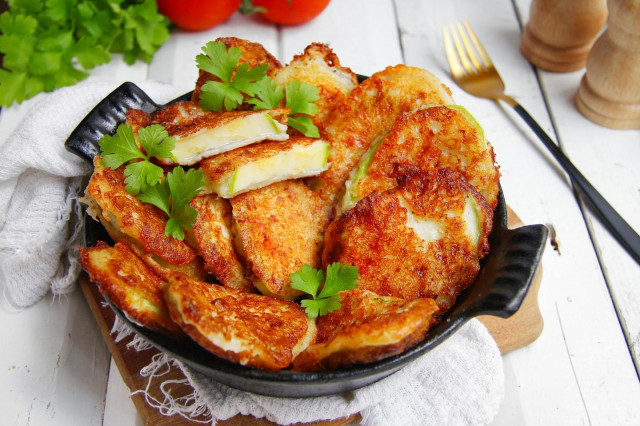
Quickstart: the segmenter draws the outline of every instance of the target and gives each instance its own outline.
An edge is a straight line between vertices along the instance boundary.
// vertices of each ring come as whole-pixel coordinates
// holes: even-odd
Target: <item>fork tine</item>
[[[468,74],[474,73],[474,69],[466,54],[460,41],[458,37],[457,32],[455,26],[451,25],[451,31],[458,56],[462,64],[462,66]]]
[[[478,60],[475,54],[473,49],[470,44],[465,31],[461,23],[457,21],[456,25],[461,38],[466,50],[468,56],[473,65],[477,70],[481,70],[482,66]]]
[[[469,35],[474,46],[481,57],[484,63],[485,68],[494,68],[493,64],[488,54],[471,28],[467,21],[464,21],[463,23]]]
[[[455,52],[448,27],[444,25],[443,31],[445,50],[450,69],[453,77],[458,78],[464,76],[464,71],[461,65]]]

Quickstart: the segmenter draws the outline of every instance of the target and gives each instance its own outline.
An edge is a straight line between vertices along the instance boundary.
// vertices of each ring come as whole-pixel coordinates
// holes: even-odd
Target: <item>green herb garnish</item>
[[[252,68],[245,62],[239,63],[242,53],[239,48],[233,47],[228,49],[223,42],[209,42],[202,48],[203,54],[199,54],[196,58],[198,68],[217,77],[222,81],[209,81],[202,85],[200,97],[200,106],[206,110],[220,111],[224,107],[228,112],[237,108],[245,101],[245,95],[249,96],[246,103],[254,105],[254,110],[270,109],[277,108],[282,100],[286,98],[285,106],[291,110],[288,117],[289,125],[309,137],[319,137],[319,131],[309,116],[314,116],[318,110],[315,103],[319,98],[319,90],[316,86],[296,80],[287,83],[284,90],[278,86],[266,73],[269,65],[265,64]]]
[[[340,308],[340,302],[341,298],[338,292],[356,288],[358,275],[358,269],[353,266],[343,265],[337,262],[330,264],[327,268],[326,279],[323,271],[314,268],[308,265],[304,265],[296,272],[290,275],[291,283],[291,287],[311,295],[312,299],[304,299],[300,304],[304,307],[309,318],[315,318],[336,310]]]
[[[196,196],[204,185],[203,172],[190,169],[186,173],[182,167],[176,167],[164,177],[164,172],[161,167],[151,162],[151,158],[173,158],[172,151],[175,147],[175,139],[169,136],[165,128],[160,125],[153,125],[138,129],[137,139],[144,151],[138,146],[131,127],[123,124],[119,126],[114,136],[106,135],[99,141],[103,165],[114,170],[125,164],[124,173],[127,192],[136,196],[139,200],[154,205],[166,213],[169,218],[165,227],[165,234],[179,240],[184,240],[184,229],[192,229],[197,213],[189,204],[192,198]]]
[[[102,161],[103,165],[114,170],[127,162],[124,171],[127,192],[134,195],[158,183],[164,175],[163,169],[150,161],[151,157],[162,158],[172,158],[171,152],[175,146],[175,139],[169,136],[166,130],[160,124],[138,129],[138,140],[145,152],[140,149],[134,137],[132,127],[122,124],[118,128],[115,136],[105,135],[100,139],[99,144],[103,156]]]
[[[312,85],[295,80],[288,82],[285,89],[286,97],[286,107],[291,109],[289,116],[288,125],[303,133],[305,136],[319,138],[319,131],[309,116],[313,116],[317,113],[318,109],[315,103],[319,98],[319,91],[317,87]]]
[[[251,98],[247,102],[254,105],[254,110],[269,109],[277,108],[284,97],[284,90],[277,85],[274,80],[269,77],[265,77],[255,84],[255,98]]]
[[[201,49],[205,54],[200,54],[195,58],[199,68],[217,77],[222,81],[209,81],[204,84],[200,96],[200,104],[204,110],[220,111],[224,107],[228,111],[236,109],[244,100],[244,94],[254,96],[257,82],[265,77],[268,65],[264,64],[250,69],[247,62],[237,65],[242,53],[237,47],[227,48],[223,42],[209,42]]]
[[[203,172],[199,170],[189,169],[186,173],[182,167],[178,166],[168,173],[160,184],[150,187],[145,191],[139,194],[137,198],[144,202],[152,204],[164,211],[169,217],[165,229],[165,235],[170,236],[179,240],[184,240],[184,230],[192,228],[198,212],[189,204],[192,198],[198,194],[204,184]]]

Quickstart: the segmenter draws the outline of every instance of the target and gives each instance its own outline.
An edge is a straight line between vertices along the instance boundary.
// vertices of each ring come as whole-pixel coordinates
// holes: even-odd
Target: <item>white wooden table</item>
[[[175,31],[150,64],[125,65],[119,58],[93,72],[91,78],[118,82],[151,79],[169,83],[187,91],[192,90],[197,74],[194,57],[205,42],[220,36],[234,36],[258,41],[285,63],[312,41],[328,42],[346,66],[365,76],[399,62],[429,69],[451,88],[457,102],[467,107],[483,126],[496,151],[506,200],[525,223],[542,223],[554,226],[558,250],[548,244],[543,259],[544,270],[539,300],[546,327],[537,342],[504,356],[505,398],[494,425],[537,424],[640,424],[640,266],[633,261],[575,196],[568,180],[527,127],[510,109],[467,95],[450,80],[442,43],[442,25],[466,18],[487,47],[511,94],[525,106],[582,171],[634,228],[640,231],[640,130],[616,131],[597,126],[581,116],[574,106],[574,96],[583,73],[553,74],[534,70],[519,53],[521,29],[528,19],[529,0],[454,1],[416,0],[334,0],[316,20],[300,27],[282,28],[236,14],[229,22],[199,34]],[[67,425],[127,425],[141,423],[80,291],[58,299],[48,298],[19,313],[0,312],[0,424]],[[3,110],[0,116],[0,141],[4,139],[28,110],[28,103]]]

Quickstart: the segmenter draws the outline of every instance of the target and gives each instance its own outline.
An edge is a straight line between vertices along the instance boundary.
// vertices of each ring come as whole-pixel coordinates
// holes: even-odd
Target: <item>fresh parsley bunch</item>
[[[186,172],[181,166],[176,167],[164,177],[164,172],[162,168],[151,162],[151,158],[173,158],[172,151],[175,146],[175,139],[169,136],[165,128],[158,124],[138,129],[138,140],[143,149],[141,150],[134,137],[133,130],[130,126],[123,124],[118,127],[115,136],[105,135],[99,141],[103,164],[114,170],[125,164],[124,170],[126,190],[140,200],[154,205],[166,213],[169,218],[165,227],[165,234],[179,240],[184,240],[184,229],[191,229],[198,213],[190,204],[190,200],[198,194],[204,184],[203,171],[191,169]]]
[[[338,293],[341,291],[354,289],[357,285],[358,271],[357,267],[341,264],[336,262],[331,264],[327,267],[326,278],[324,271],[316,269],[308,265],[304,265],[296,272],[290,275],[291,283],[291,287],[309,294],[313,298],[302,300],[301,305],[305,310],[309,318],[315,318],[334,311],[340,308],[340,302],[341,298]]]
[[[317,113],[318,109],[315,103],[319,98],[319,90],[316,86],[296,80],[289,82],[283,90],[266,74],[269,67],[265,64],[250,68],[248,62],[238,63],[242,55],[241,50],[235,47],[227,48],[223,42],[210,42],[201,48],[204,53],[197,55],[196,60],[198,68],[217,77],[222,81],[209,81],[204,84],[200,96],[200,104],[203,109],[208,110],[219,111],[223,108],[228,111],[238,108],[245,100],[245,95],[248,95],[247,103],[254,105],[254,110],[269,109],[277,108],[284,98],[285,106],[290,109],[288,124],[308,137],[319,137],[319,131],[309,116],[313,116]]]
[[[169,37],[169,20],[157,12],[156,0],[9,0],[10,10],[0,15],[0,51],[5,55],[0,71],[0,106],[8,106],[15,102],[19,103],[43,91],[51,91],[57,88],[74,84],[88,76],[87,70],[110,61],[110,52],[123,53],[125,62],[132,64],[139,58],[149,63],[155,52]]]

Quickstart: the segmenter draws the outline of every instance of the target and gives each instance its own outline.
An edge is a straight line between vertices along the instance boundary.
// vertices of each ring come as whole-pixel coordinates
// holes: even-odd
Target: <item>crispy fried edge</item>
[[[84,270],[89,274],[90,280],[96,284],[101,293],[105,296],[133,322],[154,331],[160,332],[169,336],[180,339],[184,338],[184,334],[177,324],[171,320],[163,295],[163,288],[167,285],[162,279],[146,266],[144,262],[136,256],[129,246],[117,242],[113,248],[101,240],[96,246],[87,248],[79,247],[80,262]],[[114,252],[118,254],[121,261],[137,271],[142,271],[144,282],[156,287],[156,292],[146,286],[142,286],[142,293],[150,292],[148,302],[157,307],[158,313],[144,311],[132,305],[128,299],[131,290],[127,289],[124,282],[114,282],[111,278],[118,275],[122,268],[112,269],[107,272],[93,263],[91,256],[93,252],[109,250],[109,263],[108,267],[113,268],[112,262],[117,258]]]
[[[289,367],[296,355],[304,351],[315,338],[317,329],[314,320],[308,318],[300,306],[293,302],[256,294],[245,293],[231,288],[198,282],[178,273],[172,273],[169,277],[169,282],[164,291],[164,296],[171,317],[182,329],[188,335],[201,346],[215,355],[227,360],[251,367],[255,367],[270,370],[277,370]],[[183,315],[177,307],[180,301],[175,295],[181,291],[175,287],[185,286],[192,288],[196,286],[206,286],[208,285],[219,287],[213,291],[223,292],[230,296],[233,292],[242,294],[247,297],[268,298],[273,299],[275,303],[284,303],[299,311],[306,320],[307,329],[302,336],[291,349],[291,358],[287,357],[286,362],[278,362],[277,358],[268,353],[266,358],[252,356],[244,363],[238,360],[238,353],[224,349],[212,343],[196,326],[184,319]],[[266,341],[265,347],[269,346]]]
[[[327,342],[321,342],[312,345],[294,359],[293,369],[303,371],[313,371],[325,369],[334,369],[351,365],[368,363],[378,361],[402,353],[422,340],[432,325],[436,322],[436,318],[439,308],[433,299],[427,298],[421,298],[405,302],[402,313],[385,313],[382,317],[376,316],[374,320],[354,325],[340,332]],[[364,345],[357,343],[353,336],[361,333],[368,337],[375,336],[380,339],[376,343]],[[385,335],[385,324],[401,321],[403,325],[392,329],[392,336]],[[389,296],[379,296],[372,292],[359,290],[350,290],[352,294],[361,293],[365,297],[380,297],[385,298]],[[317,322],[317,326],[320,331],[323,319],[330,321],[330,313],[325,317],[320,317]],[[413,325],[413,330],[406,336],[406,328]],[[345,296],[347,292],[341,292]]]

